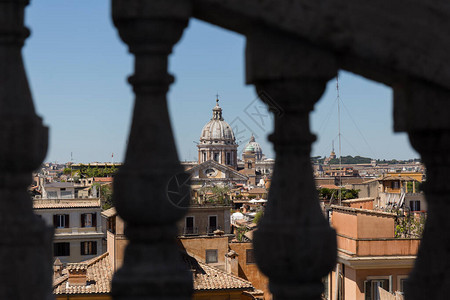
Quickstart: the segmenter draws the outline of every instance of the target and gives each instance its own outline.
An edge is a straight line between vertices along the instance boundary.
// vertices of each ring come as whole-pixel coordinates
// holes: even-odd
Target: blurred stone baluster
[[[450,167],[450,119],[448,115],[450,108],[450,91],[430,84],[411,80],[394,86],[394,110],[395,130],[408,132],[412,146],[418,151],[426,168],[426,182],[424,182],[424,188],[427,204],[427,220],[415,265],[406,283],[405,295],[408,300],[431,299],[448,299],[448,288],[450,284],[450,262],[448,258],[450,246],[450,219],[448,215],[450,208],[450,186],[448,182]]]
[[[38,218],[33,212],[31,199],[27,189],[31,182],[31,172],[38,169],[46,155],[48,138],[48,129],[42,125],[42,120],[36,115],[23,64],[21,52],[25,39],[29,36],[29,31],[24,26],[24,10],[29,1],[23,0],[1,0],[0,5],[0,144],[0,235],[0,299],[52,299],[52,293],[51,287],[52,281],[52,255],[51,251],[52,229],[46,226],[44,221]]]
[[[171,52],[174,45],[180,38],[191,14],[191,2],[186,0],[112,0],[113,21],[123,41],[128,44],[129,50],[135,57],[135,73],[129,79],[136,96],[132,124],[125,161],[116,178],[114,188],[114,200],[118,213],[126,222],[126,235],[130,242],[126,249],[123,266],[114,276],[112,284],[112,294],[114,299],[190,299],[192,288],[192,276],[182,261],[176,243],[176,222],[186,213],[190,200],[190,189],[189,184],[178,159],[166,103],[166,94],[173,78],[167,71],[168,56]]]
[[[321,210],[316,190],[310,158],[311,143],[316,139],[309,131],[309,114],[315,103],[321,96],[328,80],[336,76],[337,70],[335,59],[331,54],[276,33],[258,32],[248,35],[246,55],[247,69],[247,81],[255,85],[260,97],[275,115],[275,130],[269,139],[273,142],[276,153],[276,159],[266,212],[254,237],[255,255],[259,267],[270,279],[269,287],[275,299],[320,299],[323,289],[322,278],[327,275],[335,264],[336,256],[336,239],[334,230],[330,228]]]

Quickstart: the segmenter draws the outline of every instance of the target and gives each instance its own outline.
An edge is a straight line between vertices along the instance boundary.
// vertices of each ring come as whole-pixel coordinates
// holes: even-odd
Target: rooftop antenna
[[[341,147],[341,135],[340,116],[340,103],[339,84],[339,74],[337,74],[336,79],[337,100],[338,106],[338,135],[339,141],[338,139],[339,145],[339,206],[341,206],[342,196],[342,189],[341,191],[342,183],[342,166]]]
[[[70,169],[71,173],[70,171],[70,178],[72,178],[73,170],[72,166],[73,164],[73,152],[71,152]]]

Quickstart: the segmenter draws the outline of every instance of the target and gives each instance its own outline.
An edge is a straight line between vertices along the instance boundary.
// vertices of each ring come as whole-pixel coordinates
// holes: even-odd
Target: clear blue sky
[[[33,0],[26,12],[26,23],[33,32],[24,49],[24,59],[37,111],[50,128],[50,144],[46,161],[68,162],[73,152],[74,162],[111,161],[114,152],[114,161],[121,161],[124,156],[134,96],[125,78],[132,73],[132,57],[128,53],[126,47],[119,39],[110,17],[110,2],[105,0]],[[170,71],[177,77],[168,95],[173,128],[181,160],[195,160],[197,156],[196,144],[203,126],[211,117],[211,110],[215,103],[215,94],[219,92],[225,120],[232,124],[239,142],[243,146],[253,131],[267,156],[273,157],[272,145],[267,141],[267,136],[271,131],[273,120],[257,99],[253,87],[244,85],[244,55],[245,39],[239,35],[192,19],[170,60]],[[342,147],[342,155],[357,155],[388,159],[405,159],[418,157],[403,134],[394,134],[392,130],[392,89],[346,72],[341,72],[340,79]],[[328,155],[334,139],[336,154],[338,150],[337,110],[335,81],[333,79],[311,117],[312,129],[318,136],[318,140],[314,145],[312,155]]]

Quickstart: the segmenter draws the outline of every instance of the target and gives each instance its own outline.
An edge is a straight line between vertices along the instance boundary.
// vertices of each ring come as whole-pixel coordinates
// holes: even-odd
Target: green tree
[[[264,211],[262,210],[261,210],[257,212],[253,220],[253,223],[258,224],[260,220],[264,215]]]
[[[340,191],[331,189],[325,188],[321,188],[318,190],[319,198],[323,200],[328,200],[335,199],[339,197],[339,192]],[[359,190],[341,188],[341,196],[343,200],[354,199],[358,198],[358,196]]]
[[[224,203],[224,204],[228,202],[227,196],[230,191],[231,190],[229,186],[215,186],[211,188],[211,192],[212,192],[214,196],[213,196],[218,203]]]
[[[236,239],[240,242],[244,242],[244,238],[245,234],[246,233],[250,230],[243,226],[239,226],[241,227],[236,227],[235,231],[236,233]]]
[[[407,214],[402,213],[396,208],[397,217],[395,223],[395,238],[421,238],[425,227],[426,219],[426,215],[422,214],[418,216],[409,213]]]
[[[422,190],[422,184],[420,182],[416,181],[414,182],[415,188],[415,192],[418,193]],[[407,182],[407,191],[408,193],[412,193],[413,191],[413,182]]]
[[[109,208],[113,207],[112,199],[113,193],[112,186],[109,184],[104,184],[102,185],[98,183],[94,183],[91,188],[96,188],[98,194],[101,201],[103,210],[109,209]]]
[[[199,191],[200,195],[204,196],[206,202],[224,204],[228,204],[228,195],[231,190],[232,189],[228,186],[222,186],[216,185],[218,186],[205,186],[200,188]],[[209,196],[205,196],[209,193],[213,194]]]
[[[343,164],[360,164],[365,163],[363,164],[371,163],[371,158],[364,157],[358,156],[353,157],[351,156],[342,156],[341,159]],[[338,164],[340,163],[340,159],[338,158],[334,158],[336,159],[331,159],[329,162],[329,164]]]
[[[350,199],[354,199],[358,198],[358,196],[359,190],[350,189],[346,189],[342,188],[341,191],[342,195],[342,199],[346,200]]]

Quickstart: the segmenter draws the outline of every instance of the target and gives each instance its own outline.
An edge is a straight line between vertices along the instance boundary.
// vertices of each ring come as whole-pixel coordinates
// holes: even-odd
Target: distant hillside
[[[364,157],[358,156],[353,157],[351,156],[343,156],[342,159],[342,164],[366,164],[371,163],[371,158]],[[335,158],[337,159],[331,159],[329,162],[329,164],[339,164],[339,158]]]
[[[350,156],[343,156],[342,159],[342,164],[367,164],[371,163],[372,159],[367,157],[355,156],[356,157]],[[394,159],[390,160],[387,160],[383,159],[383,160],[378,159],[376,160],[377,164],[403,164],[416,162],[420,162],[420,159],[398,160]],[[315,163],[323,164],[325,159],[325,157],[317,156],[311,158],[312,162]],[[337,158],[329,161],[329,165],[330,164],[334,165],[339,164],[339,158]]]

